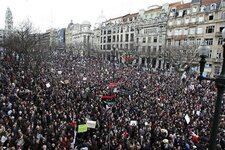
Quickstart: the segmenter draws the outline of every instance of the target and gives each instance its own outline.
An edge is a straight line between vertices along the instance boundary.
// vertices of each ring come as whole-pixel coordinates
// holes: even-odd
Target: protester
[[[216,89],[213,83],[204,81],[200,84],[196,79],[186,76],[185,80],[175,73],[166,70],[150,71],[139,68],[127,67],[117,63],[115,69],[112,62],[92,57],[69,57],[66,55],[58,55],[53,59],[42,63],[39,77],[34,76],[32,69],[25,70],[21,67],[6,60],[1,60],[0,88],[0,134],[1,144],[0,149],[60,150],[75,149],[83,150],[90,149],[133,150],[147,150],[151,149],[176,150],[180,149],[184,150],[199,149],[206,150],[208,145],[215,99],[216,93]],[[221,149],[225,149],[225,123],[223,113],[218,135],[217,146]],[[86,124],[87,120],[91,120],[97,122],[94,128],[83,129],[82,133],[79,133],[78,125]],[[113,80],[113,73],[115,71],[115,77]],[[224,113],[224,104],[222,109]]]

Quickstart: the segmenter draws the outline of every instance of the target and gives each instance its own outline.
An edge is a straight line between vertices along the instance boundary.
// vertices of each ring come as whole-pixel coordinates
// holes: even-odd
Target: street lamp
[[[223,97],[223,96],[225,89],[225,27],[222,31],[223,43],[223,59],[222,70],[220,74],[214,78],[211,78],[203,77],[204,67],[206,62],[205,58],[208,56],[210,48],[204,42],[199,48],[199,54],[201,58],[200,63],[200,75],[198,78],[200,81],[205,80],[215,81],[215,82],[217,89],[217,96],[215,104],[215,108],[212,125],[210,136],[209,146],[209,150],[215,150],[216,148],[217,135],[218,131],[218,127],[220,119],[221,109],[221,104]]]

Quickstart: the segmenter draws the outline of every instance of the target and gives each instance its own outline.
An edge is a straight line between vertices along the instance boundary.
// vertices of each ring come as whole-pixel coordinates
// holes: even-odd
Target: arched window
[[[216,8],[216,4],[214,2],[212,5],[211,3],[210,10],[215,10]]]
[[[206,7],[204,6],[201,7],[201,12],[205,12]]]

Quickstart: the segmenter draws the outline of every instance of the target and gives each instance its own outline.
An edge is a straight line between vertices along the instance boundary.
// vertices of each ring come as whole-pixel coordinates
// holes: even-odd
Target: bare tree
[[[195,64],[196,64],[197,60],[198,60],[197,53],[197,49],[198,45],[196,44],[192,44],[188,45],[186,44],[182,44],[184,45],[174,46],[168,46],[168,45],[163,47],[164,51],[163,55],[164,59],[164,62],[168,63],[173,66],[178,68],[175,69],[180,69],[180,67],[189,66],[189,67]]]
[[[10,52],[18,55],[19,57],[19,64],[22,60],[25,64],[25,66],[29,66],[29,63],[31,59],[31,54],[32,54],[35,47],[40,40],[39,34],[37,34],[36,30],[33,28],[32,23],[28,20],[19,25],[19,27],[8,33],[5,38],[3,43],[3,47],[5,48],[7,52]]]

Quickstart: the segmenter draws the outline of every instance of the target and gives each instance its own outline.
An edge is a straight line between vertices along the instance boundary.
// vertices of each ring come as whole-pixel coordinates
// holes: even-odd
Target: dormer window
[[[193,7],[192,11],[193,13],[197,12],[197,8],[195,7]]]
[[[178,16],[178,17],[182,17],[183,15],[183,10],[180,10]]]
[[[204,6],[201,7],[201,12],[205,12],[206,7]]]
[[[214,3],[210,5],[210,10],[215,10],[216,8],[216,4]]]

